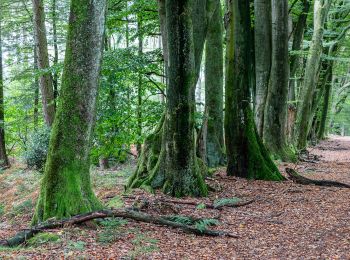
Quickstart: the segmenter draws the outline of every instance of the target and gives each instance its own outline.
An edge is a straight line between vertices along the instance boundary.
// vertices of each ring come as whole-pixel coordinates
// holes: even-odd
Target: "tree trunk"
[[[59,219],[87,212],[101,208],[101,204],[92,191],[89,172],[90,166],[90,153],[95,115],[99,73],[102,54],[106,4],[105,0],[96,1],[78,0],[72,0],[68,31],[65,60],[60,99],[58,106],[56,118],[52,130],[48,155],[43,179],[41,185],[41,189],[33,222],[35,224],[54,217]]]
[[[297,75],[298,75],[297,71],[303,71],[298,69],[301,65],[301,55],[294,53],[292,53],[290,57],[290,73],[289,88],[288,99],[290,103],[288,105],[287,135],[289,141],[292,141],[294,134],[294,128],[296,117],[297,108],[296,103],[297,98],[296,89],[298,85],[299,80],[297,79]],[[304,37],[304,33],[306,29],[307,25],[307,19],[311,4],[309,0],[303,0],[303,9],[301,14],[300,14],[294,31],[292,47],[292,51],[299,51],[302,49],[302,45]]]
[[[56,8],[57,10],[56,4],[56,0],[52,0],[52,11],[51,9],[52,15],[52,23],[53,37],[54,57],[53,63],[55,67],[56,66],[58,65],[58,48],[57,29],[57,15]],[[56,100],[58,96],[58,76],[57,69],[56,67],[52,78],[54,95],[55,103],[55,108],[56,106]]]
[[[138,74],[138,80],[137,95],[138,99],[137,106],[137,135],[138,135],[140,139],[142,135],[142,76],[141,67],[140,70]],[[140,59],[142,59],[143,53],[143,42],[142,21],[142,17],[139,13],[138,18],[137,24],[138,36],[138,55]],[[141,153],[141,146],[142,144],[140,140],[137,143],[137,150],[139,156]]]
[[[219,0],[217,0],[214,14],[208,28],[206,43],[205,70],[205,94],[206,118],[203,123],[203,125],[206,129],[206,135],[203,139],[206,147],[205,149],[206,153],[204,159],[209,167],[216,167],[224,164],[225,162],[223,123],[223,19],[221,5]]]
[[[272,50],[271,35],[272,24],[271,17],[271,0],[254,0],[255,24],[255,65],[256,81],[255,102],[254,106],[255,112],[255,121],[259,135],[263,138],[263,133],[264,117],[266,101],[268,90],[270,77],[271,67],[271,48]]]
[[[312,110],[312,104],[315,88],[317,84],[317,80],[316,78],[318,69],[320,65],[320,60],[322,52],[322,46],[324,30],[324,26],[331,3],[331,0],[315,0],[314,7],[314,31],[307,61],[304,80],[299,100],[300,100],[300,104],[298,106],[296,129],[297,145],[298,149],[305,149],[307,145],[307,139],[310,129],[313,117]]]
[[[227,174],[252,179],[277,180],[283,180],[283,177],[269,156],[257,132],[252,111],[250,105],[249,76],[251,60],[251,33],[250,34],[251,27],[249,2],[245,0],[237,0],[235,1],[227,0],[228,9],[227,16],[229,22],[227,27],[226,64],[226,88],[225,131],[225,137],[228,161]]]
[[[321,140],[325,138],[326,129],[327,117],[329,112],[330,100],[331,102],[332,85],[331,80],[332,82],[332,63],[331,63],[330,67],[325,76],[325,84],[324,88],[325,88],[324,92],[322,108],[320,123],[317,135],[317,139]]]
[[[39,119],[39,81],[37,76],[35,76],[34,81],[34,89],[35,87],[34,94],[34,107],[33,116],[34,130],[36,131],[38,127]],[[38,64],[37,51],[35,47],[34,47],[33,53],[34,51],[34,70],[37,71],[38,69]]]
[[[288,39],[288,0],[272,0],[272,56],[271,79],[265,106],[264,127],[263,138],[268,150],[278,158],[282,159],[284,161],[295,161],[296,158],[291,149],[287,144],[286,128],[287,126],[287,108],[288,94],[289,72]]]
[[[45,16],[44,9],[43,0],[32,0],[33,6],[33,13],[35,44],[36,44],[38,59],[38,68],[43,71],[50,68],[48,51],[47,42],[45,22]],[[51,126],[54,120],[55,112],[55,107],[53,86],[51,73],[48,72],[41,76],[40,77],[40,86],[42,97],[43,108],[44,116],[45,121],[48,126]]]
[[[10,166],[6,150],[5,133],[5,126],[4,121],[5,123],[4,102],[4,94],[3,75],[3,67],[2,54],[3,56],[2,49],[2,30],[1,25],[2,27],[2,23],[1,7],[0,10],[0,168],[5,168]]]
[[[207,194],[207,189],[202,175],[206,170],[204,163],[196,157],[196,135],[194,127],[195,97],[195,87],[198,80],[208,21],[211,19],[213,6],[210,0],[206,2],[199,0],[188,0],[184,1],[166,1],[166,20],[168,56],[169,60],[167,70],[168,77],[167,92],[167,103],[166,110],[155,132],[146,138],[138,164],[137,169],[129,180],[127,188],[161,189],[165,192],[177,197],[184,196],[202,196]]]

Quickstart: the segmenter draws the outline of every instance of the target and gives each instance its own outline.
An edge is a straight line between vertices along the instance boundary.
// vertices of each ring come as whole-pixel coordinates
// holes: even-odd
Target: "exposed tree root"
[[[290,179],[295,182],[299,184],[306,185],[311,185],[322,186],[331,187],[350,188],[350,185],[348,184],[343,183],[335,181],[325,180],[315,180],[309,179],[299,174],[294,170],[290,168],[286,168],[286,171]]]
[[[126,209],[115,209],[111,210],[101,210],[75,216],[71,218],[58,221],[54,221],[46,223],[39,225],[27,230],[22,231],[18,233],[13,237],[7,240],[0,240],[0,246],[7,247],[14,247],[22,244],[37,234],[46,230],[65,227],[83,223],[91,220],[112,217],[118,217],[130,219],[138,221],[172,227],[180,229],[188,233],[192,233],[197,235],[214,236],[225,236],[234,238],[238,238],[238,236],[229,232],[212,230],[200,230],[194,227],[168,220],[163,217],[156,216],[143,213]]]

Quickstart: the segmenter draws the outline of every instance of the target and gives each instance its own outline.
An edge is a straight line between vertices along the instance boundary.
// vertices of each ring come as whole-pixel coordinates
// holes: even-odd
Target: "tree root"
[[[295,182],[299,184],[306,185],[313,185],[320,186],[333,187],[346,188],[350,188],[350,185],[348,184],[343,183],[335,181],[325,180],[315,180],[309,179],[299,174],[294,170],[290,168],[286,168],[286,171],[290,179]]]
[[[135,211],[126,209],[114,209],[110,210],[101,210],[75,216],[71,218],[58,221],[54,221],[46,223],[39,225],[27,230],[22,231],[18,233],[13,237],[7,240],[0,240],[0,246],[7,247],[14,247],[20,245],[24,243],[29,239],[33,237],[37,234],[46,230],[60,228],[79,224],[96,219],[106,218],[111,217],[118,217],[130,219],[138,221],[176,228],[183,230],[184,232],[191,233],[202,236],[223,236],[235,238],[238,238],[238,236],[229,232],[212,230],[200,230],[194,227],[171,221],[159,216],[151,215],[140,212]]]

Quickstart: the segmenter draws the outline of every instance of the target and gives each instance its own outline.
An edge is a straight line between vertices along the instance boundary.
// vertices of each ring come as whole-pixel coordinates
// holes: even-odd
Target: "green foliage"
[[[68,246],[69,249],[74,250],[83,251],[85,249],[86,243],[87,242],[81,241],[69,241]]]
[[[197,205],[196,208],[197,209],[199,210],[207,208],[205,207],[207,206],[203,203],[201,203]]]
[[[219,224],[219,221],[215,219],[207,218],[199,219],[195,219],[191,217],[180,215],[173,215],[171,216],[167,216],[166,219],[167,219],[174,222],[190,226],[193,226],[200,231],[203,232],[209,228],[207,227],[214,226],[215,226]]]
[[[30,199],[29,199],[22,202],[17,205],[14,206],[11,212],[11,215],[18,216],[16,215],[24,214],[28,213],[32,211],[34,207],[34,204],[32,200]]]
[[[219,221],[215,219],[203,219],[201,220],[200,220],[195,223],[195,227],[200,231],[203,232],[209,228],[207,227],[214,226],[215,226],[219,224]]]
[[[220,208],[220,207],[233,205],[241,201],[241,199],[236,197],[232,197],[234,198],[221,198],[214,201],[214,208]]]
[[[159,250],[158,245],[157,247],[158,240],[156,239],[151,238],[144,234],[138,234],[134,240],[132,240],[132,243],[135,247],[133,251],[129,252],[129,257],[130,255],[132,259],[135,259],[139,257],[137,256],[143,256],[149,253],[151,253]]]
[[[0,218],[5,212],[5,208],[4,204],[0,203]]]
[[[100,222],[100,223],[103,228],[103,230],[98,234],[97,241],[100,243],[105,243],[103,244],[111,243],[115,241],[120,238],[121,234],[120,231],[120,227],[127,224],[128,222],[129,221],[119,218],[110,218],[112,219],[107,219]]]
[[[107,203],[108,208],[109,207],[114,208],[120,208],[124,206],[124,201],[120,198],[122,197],[117,196],[113,198]]]
[[[44,167],[45,164],[48,151],[50,135],[50,129],[45,127],[44,127],[33,133],[28,143],[26,152],[24,153],[24,157],[28,167],[30,168],[34,168],[40,171],[42,171]]]
[[[40,246],[44,244],[54,242],[58,242],[60,239],[61,238],[57,235],[52,233],[40,233],[38,234],[27,241],[27,245],[35,247]]]

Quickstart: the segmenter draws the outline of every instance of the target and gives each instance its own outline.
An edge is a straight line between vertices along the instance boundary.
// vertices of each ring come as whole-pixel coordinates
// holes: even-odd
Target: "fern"
[[[195,227],[201,232],[203,232],[208,229],[209,226],[215,226],[219,224],[219,221],[215,219],[203,219],[196,222]]]
[[[173,216],[169,216],[165,217],[165,219],[178,223],[186,225],[193,225],[195,222],[193,218],[187,216],[179,215],[171,215]]]
[[[216,208],[219,208],[225,206],[231,206],[241,201],[241,199],[236,197],[232,197],[234,198],[223,198],[215,200],[213,205],[215,209]]]

